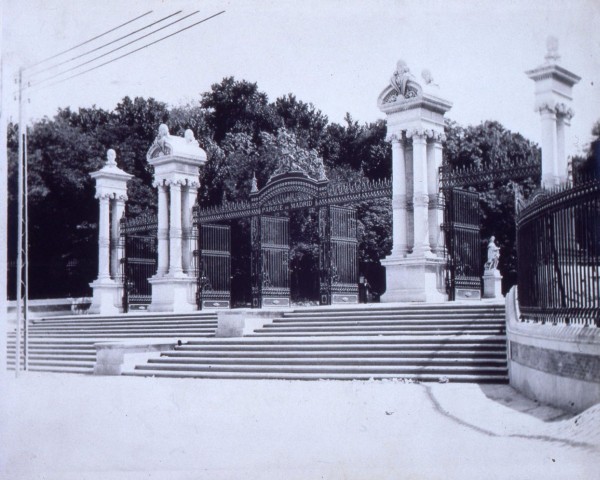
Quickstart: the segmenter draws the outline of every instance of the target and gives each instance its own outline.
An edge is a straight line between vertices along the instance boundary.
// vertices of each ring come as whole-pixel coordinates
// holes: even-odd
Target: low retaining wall
[[[76,315],[86,313],[91,304],[91,297],[83,297],[80,298],[37,299],[28,301],[28,309],[29,317],[33,318],[57,316]],[[8,301],[8,306],[7,311],[9,320],[16,320],[16,301]]]
[[[96,355],[96,361],[94,367],[94,375],[119,375],[123,372],[124,368],[130,367],[136,363],[144,363],[150,354],[168,350],[173,350],[177,344],[177,340],[154,340],[137,339],[133,340],[109,342],[101,342],[95,343]]]
[[[248,335],[272,322],[274,318],[281,318],[283,310],[278,310],[274,311],[266,309],[224,309],[217,311],[217,329],[215,333],[215,337],[242,337]]]
[[[581,412],[600,401],[600,329],[593,326],[589,327],[561,324],[555,325],[524,322],[519,321],[519,313],[516,288],[514,286],[506,297],[506,311],[509,376],[511,386],[527,396],[540,401],[576,413]]]

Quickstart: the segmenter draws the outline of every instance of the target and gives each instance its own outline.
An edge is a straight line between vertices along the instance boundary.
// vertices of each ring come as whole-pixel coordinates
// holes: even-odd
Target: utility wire
[[[68,59],[47,67],[43,69],[30,74],[30,76],[34,76],[49,70],[65,64],[95,52],[120,41],[137,33],[151,27],[176,15],[180,14],[183,11],[181,10],[174,13],[127,34],[100,46],[81,54],[75,56]]]
[[[202,20],[170,34],[136,49],[91,68],[59,80],[50,84],[42,86],[41,88],[50,87],[92,71],[135,53],[184,31],[205,22],[226,12],[223,10]],[[46,80],[33,84],[30,88],[33,88]]]
[[[84,62],[62,71],[38,81],[33,83],[32,87],[48,81],[72,71],[105,57],[132,44],[137,42],[154,34],[186,19],[200,12],[196,11],[177,20],[133,40],[98,56]]]
[[[83,42],[68,49],[46,58],[31,65],[27,67],[23,68],[23,70],[29,69],[53,59],[57,57],[89,43],[110,33],[139,19],[152,13],[153,11],[151,10],[122,24]]]

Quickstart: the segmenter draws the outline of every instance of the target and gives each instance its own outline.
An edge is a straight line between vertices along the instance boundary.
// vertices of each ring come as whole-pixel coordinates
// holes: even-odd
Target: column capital
[[[398,143],[403,144],[404,142],[402,131],[399,131],[401,132],[391,134],[387,136],[386,140],[391,143],[393,144]]]
[[[414,142],[414,140],[421,141],[425,141],[427,137],[427,130],[425,129],[418,128],[414,128],[406,131],[406,137],[408,138],[412,138]]]
[[[430,141],[435,144],[440,144],[440,146],[442,142],[446,140],[446,138],[445,133],[434,130],[428,130],[427,132],[427,136]]]
[[[556,113],[556,107],[553,103],[543,102],[545,103],[541,103],[536,106],[535,111],[538,112],[542,115],[555,115]]]
[[[573,118],[574,114],[574,112],[569,106],[564,103],[557,103],[555,107],[555,111],[557,116],[557,119],[561,119],[561,120],[565,119],[569,121]]]

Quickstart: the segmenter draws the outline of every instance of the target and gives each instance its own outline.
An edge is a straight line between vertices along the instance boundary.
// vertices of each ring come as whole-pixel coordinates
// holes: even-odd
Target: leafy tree
[[[600,119],[594,125],[591,131],[592,137],[593,137],[584,155],[576,155],[572,160],[574,181],[577,183],[592,178],[600,179]]]
[[[224,139],[227,133],[245,133],[251,135],[257,140],[260,132],[268,132],[273,133],[281,124],[275,113],[274,108],[269,104],[267,95],[259,91],[256,83],[251,83],[244,80],[238,82],[232,77],[223,78],[221,83],[212,85],[211,91],[202,94],[201,106],[205,109],[207,122],[214,134],[214,139],[219,143]]]
[[[487,121],[475,126],[462,127],[452,121],[447,121],[445,130],[446,136],[444,147],[445,160],[453,167],[476,167],[493,169],[495,165],[511,160],[515,161],[524,160],[532,156],[540,162],[541,153],[537,145],[518,134],[505,129],[499,122]],[[492,182],[469,187],[470,190],[479,192],[480,196],[482,255],[485,249],[487,239],[493,235],[501,249],[499,268],[503,276],[503,290],[506,291],[516,283],[517,266],[516,255],[515,206],[514,201],[517,191],[527,195],[539,185],[539,178],[529,178],[506,182]]]

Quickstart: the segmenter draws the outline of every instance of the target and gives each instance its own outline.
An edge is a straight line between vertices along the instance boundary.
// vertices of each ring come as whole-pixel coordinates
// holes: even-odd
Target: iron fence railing
[[[517,218],[518,276],[519,302],[522,319],[545,323],[558,323],[600,326],[600,180],[596,179],[578,185],[536,194],[529,203],[522,207]]]

